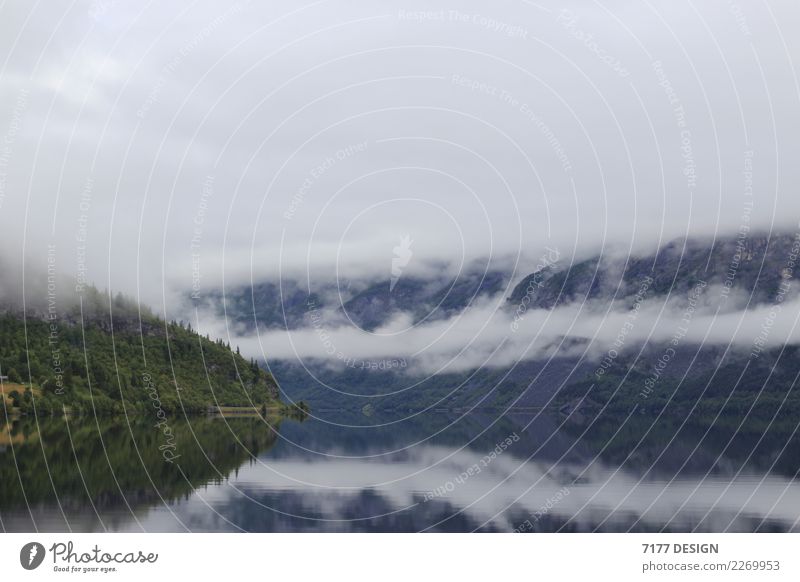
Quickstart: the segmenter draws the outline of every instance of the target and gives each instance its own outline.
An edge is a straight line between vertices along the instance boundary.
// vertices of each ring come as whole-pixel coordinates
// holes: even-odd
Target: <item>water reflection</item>
[[[442,413],[417,416],[401,423],[352,429],[312,420],[303,423],[246,418],[194,418],[173,423],[178,458],[172,464],[163,459],[163,436],[146,422],[117,419],[24,419],[0,427],[0,516],[4,530],[77,531],[473,531],[630,531],[796,531],[800,508],[800,487],[793,481],[797,466],[794,443],[777,455],[789,435],[730,435],[700,436],[662,426],[639,445],[634,424],[625,441],[611,442],[601,427],[591,433],[564,423],[560,416],[494,416],[475,414],[458,417]],[[363,423],[342,414],[342,424]]]

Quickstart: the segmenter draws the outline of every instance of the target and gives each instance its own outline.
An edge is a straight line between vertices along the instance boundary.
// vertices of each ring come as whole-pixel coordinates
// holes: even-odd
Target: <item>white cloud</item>
[[[638,250],[689,232],[709,235],[734,232],[743,220],[745,152],[753,151],[753,227],[796,226],[800,203],[791,185],[798,182],[799,108],[796,77],[798,6],[783,0],[761,7],[715,2],[696,7],[615,2],[606,7],[569,2],[573,24],[565,27],[558,4],[446,2],[390,6],[363,1],[261,4],[244,2],[223,8],[204,2],[143,7],[122,1],[51,7],[11,1],[0,9],[0,52],[8,57],[0,70],[1,133],[21,89],[30,93],[8,161],[0,227],[4,251],[40,265],[47,242],[56,241],[61,272],[74,275],[80,196],[88,179],[94,182],[88,225],[88,276],[100,285],[135,292],[152,304],[192,288],[192,252],[199,252],[203,287],[284,276],[321,278],[383,276],[400,235],[415,239],[413,263],[457,266],[479,257],[523,258],[518,274],[525,274],[547,245],[586,255],[614,245]],[[191,247],[204,182],[211,174],[215,183],[197,250]],[[407,15],[416,10],[442,10],[442,16],[421,21]],[[623,77],[603,59],[611,54],[630,74]],[[337,157],[337,153],[362,142],[364,150]]]
[[[495,367],[512,365],[519,360],[542,359],[551,356],[573,356],[584,352],[597,361],[613,349],[620,352],[650,343],[657,345],[732,345],[747,352],[800,342],[800,298],[795,297],[777,305],[763,305],[741,311],[733,300],[723,309],[718,288],[709,288],[693,308],[687,301],[656,299],[643,302],[636,314],[617,305],[610,310],[607,303],[575,302],[549,310],[538,309],[526,311],[514,330],[514,312],[496,307],[505,300],[501,296],[477,302],[460,315],[448,319],[414,325],[409,314],[401,313],[373,333],[366,332],[345,321],[336,312],[324,313],[316,324],[293,330],[269,330],[250,335],[235,329],[225,331],[216,326],[215,332],[222,335],[232,334],[232,340],[248,354],[273,360],[310,360],[342,366],[346,359],[376,361],[406,357],[413,363],[407,370],[420,374],[461,371],[484,366]],[[201,326],[215,325],[213,319],[201,318]]]

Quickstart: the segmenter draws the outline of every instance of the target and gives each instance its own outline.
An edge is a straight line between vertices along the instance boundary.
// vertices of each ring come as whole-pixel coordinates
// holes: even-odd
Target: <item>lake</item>
[[[399,416],[333,412],[304,421],[263,419],[254,417],[170,419],[167,428],[141,418],[17,418],[0,425],[0,524],[4,531],[209,531],[291,532],[296,531],[500,531],[800,531],[800,485],[793,480],[799,466],[795,434],[738,431],[734,433],[652,423],[644,418],[589,427],[571,423],[557,413],[500,414],[487,412],[461,414],[443,411]]]

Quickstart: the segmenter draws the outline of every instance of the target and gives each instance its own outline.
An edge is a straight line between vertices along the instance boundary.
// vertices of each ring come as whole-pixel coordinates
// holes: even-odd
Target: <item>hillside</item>
[[[647,277],[653,279],[648,288],[648,296],[686,296],[699,281],[704,281],[709,288],[715,286],[740,291],[751,305],[768,303],[775,299],[779,284],[784,277],[793,280],[800,280],[800,269],[786,270],[792,256],[797,254],[797,237],[789,234],[773,234],[732,237],[715,240],[683,239],[667,243],[655,253],[642,256],[631,256],[627,261],[616,258],[594,257],[574,263],[561,269],[550,267],[537,273],[531,273],[515,286],[508,299],[509,303],[516,304],[528,293],[533,308],[549,309],[575,301],[611,300],[631,302]]]
[[[446,318],[461,312],[480,297],[494,295],[503,291],[510,278],[505,274],[491,270],[486,272],[466,271],[451,279],[427,280],[410,276],[400,278],[392,288],[389,278],[364,285],[330,285],[308,286],[292,280],[283,280],[279,285],[269,282],[227,289],[224,295],[220,289],[206,293],[198,306],[247,329],[294,329],[310,325],[312,310],[330,311],[343,321],[349,321],[366,331],[373,331],[400,313],[410,313],[415,323]]]
[[[281,407],[276,383],[270,374],[259,367],[255,361],[245,359],[220,340],[215,341],[199,335],[183,323],[166,322],[129,300],[119,295],[109,304],[109,298],[94,289],[87,289],[81,304],[70,307],[51,320],[41,313],[23,313],[7,308],[0,316],[0,368],[10,384],[4,389],[5,397],[24,413],[46,414],[60,412],[65,405],[73,412],[105,413],[168,412],[178,411],[193,412],[205,411],[209,406]],[[26,384],[20,393],[20,383]]]
[[[487,367],[462,373],[415,377],[411,360],[405,369],[381,371],[336,368],[308,360],[303,363],[314,372],[314,378],[293,361],[269,362],[288,398],[305,399],[319,408],[361,408],[368,400],[342,392],[368,396],[373,409],[417,410],[428,407],[483,407],[569,405],[584,397],[583,413],[591,415],[602,409],[625,417],[635,405],[639,413],[658,414],[668,405],[671,414],[711,420],[723,407],[732,423],[750,411],[766,422],[774,415],[800,409],[800,402],[792,388],[800,369],[795,346],[767,348],[755,359],[748,344],[727,349],[725,344],[694,345],[685,339],[666,370],[661,372],[653,394],[644,400],[637,396],[667,347],[663,341],[627,342],[601,378],[595,375],[599,361],[612,345],[600,345],[584,354],[585,340],[565,338],[564,346],[581,348],[556,352],[551,360],[523,360],[510,367]],[[653,253],[627,258],[593,257],[570,264],[566,260],[522,278],[509,293],[503,310],[512,315],[524,298],[528,309],[549,311],[568,306],[590,306],[593,313],[630,311],[638,301],[671,306],[680,313],[691,294],[697,293],[705,313],[733,313],[795,299],[800,270],[795,267],[800,243],[794,234],[780,233],[769,236],[756,234],[714,240],[686,239],[670,242]],[[369,315],[368,307],[377,303],[374,299],[349,302]],[[406,303],[408,311],[433,296],[420,294]],[[462,311],[469,303],[458,298],[451,313]],[[424,282],[414,280],[414,289],[425,289]],[[677,323],[666,317],[665,324]]]

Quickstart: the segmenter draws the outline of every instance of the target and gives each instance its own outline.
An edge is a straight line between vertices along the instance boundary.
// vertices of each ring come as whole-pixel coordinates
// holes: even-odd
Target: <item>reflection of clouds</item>
[[[374,517],[371,506],[361,504],[366,493],[379,498],[381,511],[416,513],[415,528],[425,529],[459,509],[474,527],[486,523],[494,529],[508,532],[541,509],[546,502],[567,486],[570,491],[547,514],[560,524],[568,520],[580,530],[591,530],[605,519],[604,529],[625,530],[638,520],[640,528],[659,529],[665,525],[678,530],[748,530],[765,518],[783,528],[791,528],[800,511],[800,486],[781,476],[771,476],[763,480],[754,477],[697,479],[688,476],[669,484],[663,481],[639,482],[639,474],[599,463],[590,466],[530,461],[520,466],[521,460],[506,452],[484,467],[480,462],[484,455],[471,451],[460,451],[436,465],[453,450],[438,446],[419,446],[409,451],[402,463],[383,458],[364,460],[321,457],[314,460],[269,460],[244,467],[228,482],[204,488],[173,510],[191,527],[210,530],[226,519],[238,524],[236,515],[247,515],[261,509],[249,498],[267,501],[275,510],[309,518],[314,529],[346,529],[346,520]],[[170,517],[163,511],[156,512],[141,522],[147,531],[162,529]],[[431,501],[423,502],[424,494],[450,482],[455,485]],[[456,477],[477,463],[483,470],[458,483]],[[432,508],[447,504],[451,509],[441,515]],[[211,505],[220,515],[208,511]],[[698,524],[707,511],[708,517]]]

